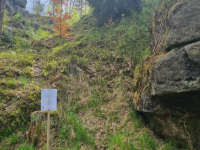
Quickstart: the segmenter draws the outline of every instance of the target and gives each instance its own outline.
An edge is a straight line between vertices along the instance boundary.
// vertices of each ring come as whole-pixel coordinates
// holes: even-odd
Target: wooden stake
[[[49,146],[50,136],[50,110],[48,110],[48,115],[47,128],[47,150],[49,150]]]

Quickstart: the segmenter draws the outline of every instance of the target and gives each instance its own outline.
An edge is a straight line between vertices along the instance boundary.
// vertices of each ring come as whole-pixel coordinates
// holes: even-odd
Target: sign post
[[[50,136],[50,110],[48,110],[48,116],[47,129],[47,150],[49,150],[49,146]]]
[[[57,89],[42,89],[41,92],[41,110],[44,111],[48,111],[47,118],[47,150],[49,150],[50,133],[50,110],[57,110]]]

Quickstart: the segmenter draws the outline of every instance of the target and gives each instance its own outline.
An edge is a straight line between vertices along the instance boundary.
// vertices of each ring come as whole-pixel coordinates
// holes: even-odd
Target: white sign
[[[42,89],[41,92],[41,109],[42,111],[47,110],[57,110],[57,89]]]

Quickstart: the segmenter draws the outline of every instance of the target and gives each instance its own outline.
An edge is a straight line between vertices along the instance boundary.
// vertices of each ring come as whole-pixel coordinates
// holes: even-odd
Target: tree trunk
[[[53,3],[53,17],[55,14],[55,5],[54,7],[55,3],[51,2]]]
[[[4,15],[5,7],[5,3],[6,5],[5,0],[0,0],[0,45],[1,43],[2,34],[3,22]]]
[[[40,0],[39,0],[38,5],[38,15],[41,16],[40,7],[41,3]]]
[[[85,0],[85,4],[84,2],[85,6],[85,12],[87,15],[87,9],[86,4],[87,6],[87,1]]]
[[[80,17],[82,17],[83,11],[83,0],[80,0],[81,11],[80,12]]]
[[[62,27],[61,29],[62,23],[62,11],[60,13],[60,19],[61,17],[60,24],[60,40],[62,36]],[[61,0],[61,4],[60,5],[61,7],[61,11],[63,8],[63,0]]]

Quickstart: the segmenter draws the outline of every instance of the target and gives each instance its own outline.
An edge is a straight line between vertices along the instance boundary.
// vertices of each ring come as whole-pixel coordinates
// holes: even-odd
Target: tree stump
[[[49,111],[36,111],[31,114],[31,122],[30,127],[27,133],[27,142],[30,142],[34,144],[37,148],[41,148],[45,146],[47,141],[47,112]],[[57,111],[50,111],[50,142],[56,138],[58,133],[59,120],[59,116]]]

